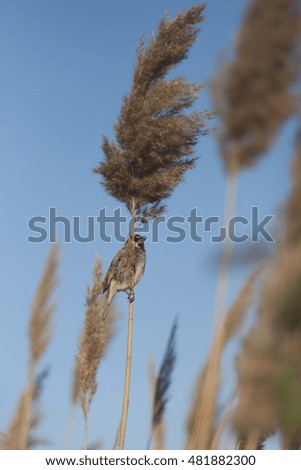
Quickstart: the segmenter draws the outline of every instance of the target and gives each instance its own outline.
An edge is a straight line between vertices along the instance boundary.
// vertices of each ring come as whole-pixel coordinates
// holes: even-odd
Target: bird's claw
[[[131,304],[135,299],[135,295],[133,291],[131,289],[128,293],[128,299]]]

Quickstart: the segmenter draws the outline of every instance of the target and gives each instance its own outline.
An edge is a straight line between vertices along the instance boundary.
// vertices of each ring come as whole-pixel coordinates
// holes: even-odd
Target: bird
[[[124,245],[117,253],[113,259],[105,276],[102,286],[102,294],[106,294],[106,308],[103,314],[103,320],[105,320],[109,306],[117,293],[121,291],[128,293],[128,298],[131,303],[134,299],[134,294],[133,289],[142,278],[145,270],[146,260],[146,255],[144,243],[145,241],[145,237],[137,234],[133,236],[129,235]]]

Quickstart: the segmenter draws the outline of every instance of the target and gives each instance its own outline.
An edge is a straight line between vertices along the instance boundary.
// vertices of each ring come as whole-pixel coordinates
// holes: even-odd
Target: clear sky
[[[99,209],[106,208],[108,215],[121,204],[106,194],[91,170],[103,157],[100,147],[103,135],[113,136],[113,127],[124,95],[130,89],[137,45],[142,32],[147,39],[166,10],[172,17],[183,8],[189,8],[194,3],[187,0],[122,1],[118,0],[0,0],[0,95],[1,223],[0,240],[1,265],[0,274],[1,296],[0,363],[2,378],[0,390],[0,432],[5,430],[25,382],[28,348],[27,329],[31,300],[50,246],[49,242],[29,243],[28,220],[34,216],[48,216],[49,207],[56,207],[58,215],[69,217],[80,216],[82,234],[87,230],[87,216],[97,216]],[[176,364],[167,412],[167,448],[176,449],[183,446],[187,413],[197,372],[206,359],[212,331],[219,246],[211,243],[207,233],[202,244],[188,238],[181,243],[166,243],[163,227],[159,243],[147,243],[147,270],[136,291],[132,383],[126,447],[130,449],[145,448],[150,422],[150,406],[147,360],[151,354],[159,364],[175,314],[179,316]],[[49,448],[64,449],[64,436],[70,401],[72,373],[79,335],[83,322],[86,286],[90,282],[95,253],[99,252],[106,270],[115,252],[122,246],[119,242],[105,243],[97,239],[90,243],[62,243],[53,340],[43,362],[50,370],[41,401],[43,417],[40,436],[48,441]],[[101,440],[105,449],[112,446],[121,411],[127,322],[127,304],[125,295],[119,293],[117,301],[120,312],[117,333],[98,374],[99,388],[91,409],[90,442]],[[247,0],[208,0],[201,34],[187,61],[176,72],[196,81],[203,82],[213,77],[223,52],[230,53],[240,19],[247,4]],[[202,217],[221,216],[224,204],[224,171],[213,134],[200,140],[195,153],[200,157],[196,169],[190,172],[168,202],[168,216],[178,215],[186,217],[195,206]],[[238,214],[248,217],[252,206],[259,206],[260,215],[275,214],[288,189],[288,163],[290,158],[294,123],[289,123],[265,159],[253,170],[242,174],[239,181]],[[246,261],[249,244],[236,248],[236,259],[245,259],[244,263],[236,263],[232,270],[230,298],[234,296],[252,264]],[[237,343],[228,349],[222,381],[223,389],[221,400],[223,404],[233,384],[233,356],[239,347]],[[83,428],[81,412],[77,411],[72,446],[81,449]],[[203,91],[197,109],[212,108],[208,91]],[[262,241],[257,247],[264,248]]]

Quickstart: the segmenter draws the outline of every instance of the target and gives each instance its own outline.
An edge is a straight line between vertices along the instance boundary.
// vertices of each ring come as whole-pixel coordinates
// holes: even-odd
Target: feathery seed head
[[[183,178],[186,171],[194,166],[193,148],[199,135],[208,133],[208,129],[205,120],[210,117],[210,113],[202,112],[183,113],[196,102],[201,85],[191,83],[184,78],[166,80],[165,75],[187,56],[190,48],[196,39],[199,30],[198,26],[203,19],[204,4],[182,11],[175,19],[169,20],[166,16],[159,22],[157,35],[152,37],[148,46],[141,42],[139,47],[134,75],[132,90],[124,99],[120,114],[115,126],[116,139],[112,143],[104,136],[102,148],[106,158],[94,171],[102,176],[102,184],[109,193],[127,206],[129,210],[143,219],[156,217],[163,212],[165,207],[162,201],[171,195],[174,188]]]

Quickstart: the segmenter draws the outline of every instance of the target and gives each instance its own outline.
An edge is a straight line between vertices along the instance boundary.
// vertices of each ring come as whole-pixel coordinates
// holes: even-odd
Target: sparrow
[[[123,247],[119,250],[113,259],[107,272],[102,285],[102,293],[106,295],[106,299],[107,307],[104,312],[103,316],[103,320],[105,320],[107,314],[108,308],[117,292],[123,291],[128,293],[128,298],[131,303],[134,299],[133,289],[143,276],[146,263],[146,254],[144,245],[145,237],[136,234],[133,239],[130,235]]]

